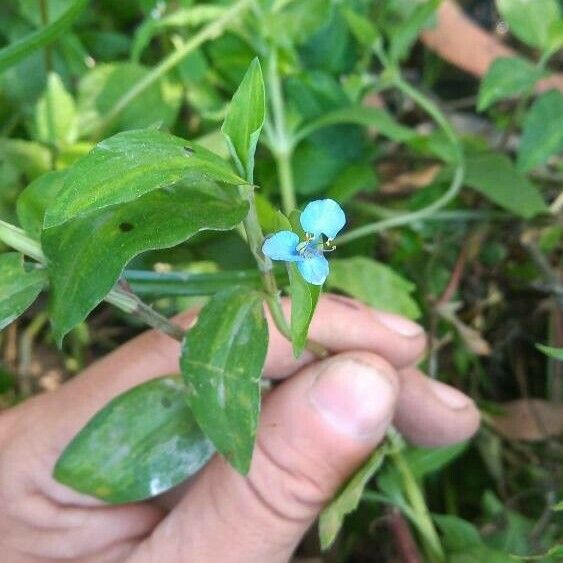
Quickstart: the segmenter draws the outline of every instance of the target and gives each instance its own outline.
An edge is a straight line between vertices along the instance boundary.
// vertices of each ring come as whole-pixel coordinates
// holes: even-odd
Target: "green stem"
[[[377,222],[368,224],[352,230],[336,239],[334,244],[342,244],[395,227],[404,225],[428,218],[445,206],[458,195],[462,187],[465,174],[465,160],[461,146],[454,130],[446,118],[435,104],[403,79],[397,71],[392,74],[393,84],[406,95],[426,111],[443,130],[454,149],[455,169],[451,183],[447,190],[442,196],[426,207],[413,212],[389,217]]]
[[[121,288],[115,288],[103,299],[125,312],[136,316],[150,326],[167,334],[173,338],[181,342],[184,335],[183,329],[158,313],[132,293]],[[0,241],[29,257],[45,265],[47,260],[38,242],[28,237],[24,230],[0,220]]]
[[[421,489],[402,453],[402,448],[397,444],[402,441],[399,437],[395,437],[394,433],[388,433],[387,436],[395,447],[390,450],[389,455],[402,480],[403,488],[411,509],[409,516],[417,528],[420,533],[427,556],[428,560],[434,563],[443,563],[446,561],[444,552]]]
[[[282,87],[277,65],[277,54],[275,49],[270,56],[268,74],[268,83],[273,121],[273,125],[270,135],[270,143],[277,169],[283,212],[288,214],[297,207],[292,166],[293,147],[294,143],[288,134],[285,117],[285,111]]]
[[[119,98],[112,108],[108,111],[103,120],[96,129],[100,134],[121,112],[125,107],[179,63],[189,54],[193,52],[204,43],[221,35],[226,28],[230,26],[237,15],[249,6],[252,0],[239,0],[219,18],[205,27],[164,59],[140,80],[133,85],[123,96]]]

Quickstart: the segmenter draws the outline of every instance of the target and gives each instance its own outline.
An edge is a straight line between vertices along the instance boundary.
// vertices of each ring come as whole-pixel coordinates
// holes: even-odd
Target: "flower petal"
[[[263,244],[262,248],[263,254],[274,260],[279,260],[297,262],[303,260],[302,256],[298,254],[296,248],[299,243],[299,239],[298,235],[290,231],[280,231],[267,238]]]
[[[330,239],[334,239],[338,233],[343,227],[346,221],[344,212],[338,203],[331,199],[324,199],[311,202],[306,206],[300,217],[301,224],[306,233],[310,233],[316,236],[323,234]]]
[[[297,264],[297,267],[305,280],[309,283],[315,285],[322,285],[326,279],[329,273],[329,264],[326,258],[322,255],[318,255],[302,261]]]

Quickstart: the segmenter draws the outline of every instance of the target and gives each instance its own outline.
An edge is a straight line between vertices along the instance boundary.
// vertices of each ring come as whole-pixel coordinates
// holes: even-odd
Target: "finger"
[[[152,378],[179,372],[180,344],[165,335],[154,331],[148,331],[122,346],[117,350],[94,364],[48,397],[40,397],[41,401],[49,402],[52,413],[50,435],[52,442],[49,446],[53,455],[60,451],[93,414],[114,397],[132,387]],[[403,366],[414,362],[424,349],[425,337],[422,328],[410,321],[399,316],[376,311],[353,300],[330,295],[321,298],[310,332],[312,338],[335,353],[352,349],[363,350],[376,353],[395,365]],[[295,361],[290,344],[270,323],[270,343],[265,368],[266,374],[273,377],[286,376],[314,359],[310,353]],[[177,322],[186,329],[196,321],[196,312],[190,311],[176,317]],[[286,299],[284,306],[289,309],[290,303]],[[64,417],[58,416],[64,409]]]
[[[314,364],[280,385],[265,400],[257,442],[249,476],[241,477],[219,455],[198,475],[184,498],[141,547],[132,561],[138,563],[151,560],[151,554],[158,553],[162,560],[220,561],[224,563],[271,563],[287,561],[300,539],[328,500],[381,440],[393,416],[398,387],[396,371],[380,357],[364,352],[346,353]],[[233,538],[235,543],[216,541],[221,537]]]
[[[376,310],[351,299],[331,294],[327,294],[321,297],[310,327],[309,337],[321,344],[331,352],[336,353],[352,350],[363,350],[376,353],[397,367],[404,367],[415,363],[424,351],[426,343],[424,331],[419,325],[401,316]],[[291,343],[276,330],[270,327],[270,344],[266,367],[267,376],[275,378],[285,377],[314,360],[314,356],[306,351],[300,359],[296,360],[292,352]],[[289,300],[284,300],[283,306],[289,319],[291,304]]]
[[[478,430],[480,419],[479,412],[474,403],[470,398],[458,390],[441,382],[430,379],[414,368],[409,368],[400,372],[400,389],[394,423],[403,435],[412,442],[422,446],[440,446],[459,442],[469,438]]]

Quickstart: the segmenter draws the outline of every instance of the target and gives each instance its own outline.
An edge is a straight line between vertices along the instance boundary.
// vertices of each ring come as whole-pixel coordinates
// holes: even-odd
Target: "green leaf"
[[[187,390],[179,378],[167,377],[149,381],[120,394],[99,411],[93,417],[68,445],[56,463],[54,474],[56,480],[82,493],[96,497],[110,503],[125,503],[143,500],[159,494],[173,487],[195,473],[210,459],[214,450],[199,428],[187,405]]]
[[[496,102],[508,98],[513,98],[526,92],[532,88],[537,80],[542,76],[543,72],[535,66],[520,57],[508,57],[504,58],[497,58],[489,68],[481,83],[479,91],[479,97],[477,107],[478,111],[482,111],[486,109]]]
[[[311,121],[296,132],[294,139],[296,143],[318,130],[329,126],[341,124],[356,124],[375,128],[378,133],[391,139],[396,141],[403,142],[416,137],[416,133],[412,130],[397,123],[392,116],[382,109],[362,106],[352,106],[330,111],[318,118]]]
[[[215,295],[200,312],[196,325],[188,331],[183,345],[180,363],[183,377],[190,390],[189,402],[198,423],[219,452],[224,455],[237,471],[245,475],[250,467],[260,408],[260,380],[265,360],[268,343],[267,324],[264,315],[261,293],[235,288]]]
[[[556,90],[551,90],[538,98],[528,112],[524,120],[522,137],[518,152],[518,167],[520,171],[526,172],[544,163],[552,155],[563,151],[563,94]]]
[[[375,41],[380,37],[379,31],[377,29],[369,19],[349,8],[343,8],[342,13],[350,30],[358,42],[365,47],[371,47]]]
[[[421,32],[432,20],[433,15],[439,5],[441,0],[426,0],[417,4],[405,20],[398,25],[391,27],[388,34],[390,41],[389,57],[392,61],[397,62],[403,60],[408,54],[413,44],[416,40]]]
[[[444,467],[462,454],[468,445],[467,441],[449,446],[431,448],[411,447],[405,450],[404,456],[410,467],[414,476],[419,479]]]
[[[43,231],[42,238],[43,249],[48,259],[51,284],[50,303],[51,319],[56,340],[60,342],[66,333],[83,320],[95,306],[99,304],[118,280],[125,266],[133,257],[147,250],[172,247],[186,240],[202,230],[229,230],[245,219],[248,208],[235,191],[222,188],[208,181],[203,180],[197,174],[171,187],[151,192],[140,198],[123,205],[104,208],[88,215]]]
[[[518,172],[508,157],[502,154],[486,152],[468,156],[467,163],[465,183],[495,203],[521,217],[530,218],[540,213],[547,211],[547,207],[540,192],[536,186]]]
[[[309,327],[313,317],[320,294],[322,290],[322,286],[313,285],[306,282],[294,264],[290,262],[288,269],[290,285],[291,301],[291,315],[290,326],[292,338],[292,343],[294,356],[297,358],[302,354],[306,344]]]
[[[42,270],[25,271],[24,267],[23,256],[17,253],[0,253],[0,331],[10,324],[32,305],[47,282],[46,272]]]
[[[67,10],[56,19],[52,23],[5,47],[0,50],[0,72],[30,55],[37,50],[53,42],[67,30],[77,18],[87,4],[89,0],[74,0],[69,6]]]
[[[386,311],[403,315],[414,320],[420,316],[419,307],[410,295],[414,291],[415,286],[386,265],[365,257],[354,257],[343,259],[336,259],[331,261],[331,272],[327,280],[327,286],[331,289],[339,290],[373,307]]]
[[[563,348],[552,347],[541,344],[536,344],[536,347],[541,351],[548,356],[553,358],[557,360],[563,361]]]
[[[557,0],[497,0],[497,7],[501,15],[508,25],[512,34],[525,43],[534,47],[545,49],[549,46],[550,35],[549,31],[551,26],[555,22],[561,17]]]
[[[99,64],[85,74],[79,82],[77,103],[80,137],[90,135],[97,139],[101,138],[99,128],[107,125],[104,120],[121,98],[128,93],[133,84],[146,80],[150,72],[149,68],[130,62],[117,62],[105,64]],[[168,128],[172,127],[176,119],[181,101],[182,90],[165,78],[153,82],[125,107],[112,121],[106,134],[125,130],[136,129],[161,125]]]
[[[433,515],[433,518],[443,535],[443,542],[448,554],[448,563],[482,563],[486,561],[488,563],[510,563],[514,561],[513,557],[498,550],[491,548],[484,544],[477,529],[470,523],[458,517],[449,515]]]
[[[48,76],[46,90],[38,102],[35,111],[35,125],[37,140],[55,146],[70,144],[77,140],[77,119],[75,103],[73,98],[66,89],[59,75],[51,71]]]
[[[66,171],[53,171],[42,175],[35,179],[20,195],[17,201],[17,214],[21,225],[29,236],[37,240],[39,239],[42,231],[45,213],[47,208],[55,199],[63,186]]]
[[[319,525],[319,532],[321,547],[324,551],[331,546],[342,526],[345,516],[356,509],[360,501],[365,487],[371,478],[380,468],[387,453],[387,447],[384,445],[378,447],[368,460],[355,474],[332,501],[323,511],[320,516]]]
[[[264,85],[261,68],[258,58],[255,58],[252,62],[230,103],[222,129],[230,151],[240,175],[247,179],[249,183],[253,183],[254,157],[256,148],[265,117],[265,96]]]
[[[90,153],[77,161],[68,171],[63,188],[53,205],[48,208],[45,219],[45,227],[53,227],[80,216],[114,205],[131,201],[147,193],[176,183],[189,172],[198,173],[201,177],[232,184],[246,183],[231,171],[229,165],[214,154],[200,146],[177,137],[152,129],[122,132],[99,143]]]

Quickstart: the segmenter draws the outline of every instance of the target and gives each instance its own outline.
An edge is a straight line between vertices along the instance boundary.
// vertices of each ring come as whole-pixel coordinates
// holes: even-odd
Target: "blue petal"
[[[302,256],[298,254],[296,248],[299,243],[299,239],[298,235],[290,231],[282,231],[277,233],[276,233],[266,239],[263,245],[262,250],[265,255],[274,260],[292,261],[297,262],[303,260]]]
[[[316,236],[323,234],[330,239],[334,239],[338,233],[343,227],[346,221],[344,212],[338,203],[331,199],[324,199],[311,202],[307,205],[301,215],[300,220],[302,226],[305,232],[310,233]]]
[[[322,255],[318,255],[298,263],[297,266],[301,274],[306,281],[314,285],[322,285],[326,279],[329,273],[329,264],[326,258]]]

